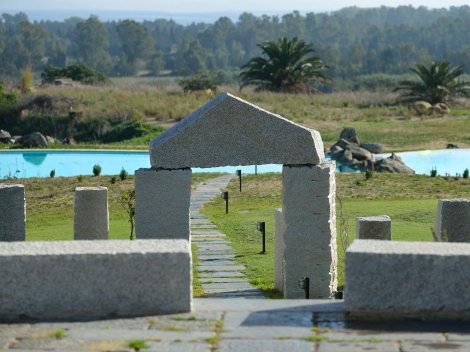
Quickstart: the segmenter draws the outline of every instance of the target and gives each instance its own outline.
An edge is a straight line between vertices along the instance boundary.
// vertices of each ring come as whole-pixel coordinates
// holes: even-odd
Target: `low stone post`
[[[456,242],[470,242],[470,199],[442,199],[438,201],[435,225],[435,234],[441,241]]]
[[[274,285],[276,290],[283,293],[283,270],[282,272],[283,265],[282,261],[284,256],[284,229],[282,215],[282,209],[275,209],[275,230],[274,239],[275,247],[274,251],[275,253],[274,257],[275,261],[275,276]]]
[[[391,240],[391,220],[389,216],[385,215],[379,215],[381,216],[358,217],[356,223],[356,239],[366,239],[387,240]]]
[[[108,239],[109,222],[108,207],[108,197],[107,199],[108,189],[105,187],[76,187],[74,198],[74,240],[99,240]]]
[[[135,172],[136,206],[136,238],[141,239],[190,239],[189,218],[189,214],[192,172],[190,168],[170,170],[140,169]]]
[[[284,281],[283,290],[285,298],[305,298],[305,291],[299,287],[299,278],[303,276],[310,278],[310,298],[328,298],[332,292],[337,289],[337,258],[336,235],[335,200],[335,162],[325,162],[319,165],[283,165],[283,186],[282,215],[284,227],[284,258],[283,265]]]
[[[25,195],[24,185],[19,184],[0,184],[0,241],[25,241],[25,222],[26,218]]]

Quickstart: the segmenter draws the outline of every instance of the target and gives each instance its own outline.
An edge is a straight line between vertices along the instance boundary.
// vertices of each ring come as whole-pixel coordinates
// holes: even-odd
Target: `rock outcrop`
[[[442,115],[450,113],[450,109],[447,104],[443,103],[437,103],[433,105],[428,102],[424,101],[418,101],[409,106],[412,109],[419,115],[430,115],[434,113]]]
[[[390,157],[379,160],[375,163],[375,171],[381,172],[400,173],[415,174],[414,170],[405,165],[405,164],[400,157],[393,153]]]
[[[48,144],[46,137],[39,132],[34,132],[27,135],[22,136],[14,142],[17,144],[23,147],[29,148],[32,147],[46,147]]]
[[[4,130],[0,129],[0,143],[11,143],[12,139],[11,134],[8,132]]]
[[[414,173],[414,171],[405,165],[401,159],[401,158],[394,154],[388,158],[377,160],[376,159],[374,154],[382,154],[384,151],[383,145],[376,143],[372,143],[360,144],[355,128],[346,128],[341,131],[340,138],[330,149],[329,154],[331,158],[336,161],[340,166],[343,165],[351,169],[359,170],[363,171],[369,169],[381,172],[390,172],[395,173],[399,172],[406,173]]]

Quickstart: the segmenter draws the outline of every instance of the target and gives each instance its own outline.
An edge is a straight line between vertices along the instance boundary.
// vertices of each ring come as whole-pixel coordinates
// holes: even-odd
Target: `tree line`
[[[334,79],[352,79],[361,76],[381,73],[388,74],[405,74],[415,63],[436,60],[445,60],[455,65],[461,65],[466,73],[470,72],[470,7],[464,6],[447,9],[429,9],[422,7],[401,6],[396,8],[381,7],[373,9],[347,8],[331,13],[308,13],[303,15],[296,11],[282,16],[257,16],[244,12],[235,23],[226,17],[221,17],[214,24],[196,23],[185,26],[171,20],[159,19],[141,22],[130,20],[104,22],[94,16],[84,19],[74,17],[61,21],[42,21],[32,23],[24,13],[2,15],[0,21],[0,75],[2,79],[18,77],[26,66],[31,66],[35,72],[43,71],[48,65],[62,68],[70,64],[83,64],[111,76],[125,76],[139,74],[154,75],[165,74],[185,76],[208,71],[216,72],[220,80],[230,82],[237,81],[241,66],[262,52],[257,44],[283,37],[290,38],[296,37],[312,45],[317,56],[329,66],[325,74]]]

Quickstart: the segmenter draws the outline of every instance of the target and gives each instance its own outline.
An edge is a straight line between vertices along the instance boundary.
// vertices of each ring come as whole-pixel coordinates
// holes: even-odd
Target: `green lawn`
[[[134,187],[134,179],[131,175],[124,181],[117,180],[115,184],[111,184],[111,176],[101,176],[97,177],[85,176],[81,178],[77,177],[35,178],[15,180],[4,180],[3,183],[22,183],[25,187],[27,212],[26,217],[26,237],[27,241],[38,240],[73,240],[73,194],[75,187],[104,186],[108,188],[109,216],[109,239],[129,239],[130,230],[125,211],[118,202],[121,192]],[[219,173],[194,173],[193,178],[193,186],[208,179],[219,176]]]
[[[392,236],[394,240],[411,240],[425,241],[432,240],[431,228],[433,224],[437,199],[442,198],[468,197],[470,193],[470,180],[437,177],[384,174],[375,174],[371,179],[366,181],[363,174],[337,174],[337,193],[343,201],[343,211],[347,224],[349,239],[353,239],[355,231],[355,220],[357,216],[386,214],[392,217]],[[218,197],[203,210],[227,235],[232,242],[237,254],[237,260],[246,265],[246,272],[251,282],[273,296],[274,261],[273,257],[274,209],[281,207],[281,186],[282,178],[280,174],[261,174],[244,176],[242,193],[238,192],[238,184],[235,180],[229,185],[230,199],[230,212],[226,215],[223,201]],[[26,186],[27,220],[26,224],[27,240],[73,240],[73,192],[76,186],[108,186],[111,239],[126,239],[130,236],[126,215],[117,201],[121,192],[134,186],[133,177],[112,184],[110,176],[96,177],[86,176],[82,178],[73,177],[65,178],[37,178],[2,181],[6,183],[21,183]],[[261,235],[256,229],[256,221],[266,221],[267,239],[267,254],[261,254]],[[343,250],[338,230],[339,284],[343,285]],[[220,174],[193,174],[193,187],[199,183]],[[201,290],[195,274],[194,293],[200,296]],[[338,205],[337,214],[339,223],[341,210]]]
[[[464,197],[470,195],[470,180],[434,178],[426,176],[417,176],[382,174],[374,174],[373,178],[366,181],[363,174],[339,174],[337,178],[337,193],[343,201],[342,212],[346,221],[349,240],[354,240],[356,217],[386,214],[392,218],[392,239],[410,241],[432,241],[431,229],[433,225],[437,199],[449,197]],[[233,181],[228,188],[230,195],[230,213],[225,216],[223,200],[217,198],[202,210],[217,224],[232,242],[237,254],[237,260],[246,266],[246,273],[251,283],[265,291],[268,295],[275,296],[274,288],[274,209],[281,207],[281,179],[281,174],[245,175],[243,193],[238,192],[238,181]],[[344,285],[344,250],[341,244],[339,224],[341,210],[337,201],[339,286]],[[256,221],[265,221],[267,234],[267,254],[261,254],[261,235],[256,229]]]

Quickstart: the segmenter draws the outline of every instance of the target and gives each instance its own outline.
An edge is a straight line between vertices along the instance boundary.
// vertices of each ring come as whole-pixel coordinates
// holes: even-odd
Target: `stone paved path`
[[[453,352],[470,352],[470,323],[432,322],[374,322],[359,323],[346,321],[342,301],[320,300],[267,300],[239,298],[227,299],[195,298],[192,313],[84,322],[66,322],[23,324],[0,324],[0,350],[39,352],[50,351],[97,351],[130,352],[140,351],[223,352],[295,352],[422,352],[426,351]]]
[[[205,292],[207,297],[230,298],[236,297],[255,298],[263,298],[262,293],[257,289],[251,286],[242,271],[246,268],[242,265],[238,264],[235,260],[235,253],[232,248],[230,241],[226,240],[226,235],[220,232],[214,224],[210,222],[208,218],[199,212],[205,203],[211,201],[215,197],[219,197],[222,189],[226,187],[228,183],[234,176],[232,175],[225,175],[206,182],[197,186],[196,190],[192,192],[191,197],[190,215],[191,219],[191,237],[192,243],[196,245],[199,262],[198,270],[199,274],[199,279]]]

